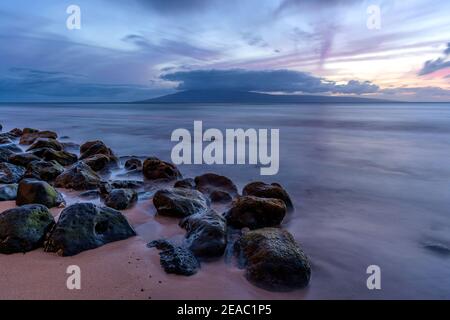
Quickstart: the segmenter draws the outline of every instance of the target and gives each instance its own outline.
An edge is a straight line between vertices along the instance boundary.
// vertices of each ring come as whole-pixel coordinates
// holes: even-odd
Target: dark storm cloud
[[[226,90],[254,91],[271,92],[283,92],[290,93],[294,92],[313,93],[333,93],[354,94],[373,93],[380,89],[375,85],[369,82],[363,82],[352,80],[345,84],[339,84],[302,72],[287,70],[266,70],[258,71],[238,69],[230,70],[200,70],[169,73],[161,76],[162,80],[177,82],[179,90],[196,90],[200,89],[213,90],[219,89]]]
[[[450,53],[450,41],[448,44],[447,42],[447,47],[444,51],[443,53],[443,57],[438,58],[434,60],[430,60],[426,61],[423,67],[419,72],[418,74],[421,75],[425,75],[430,74],[443,69],[448,68],[450,67],[450,61],[448,60]]]

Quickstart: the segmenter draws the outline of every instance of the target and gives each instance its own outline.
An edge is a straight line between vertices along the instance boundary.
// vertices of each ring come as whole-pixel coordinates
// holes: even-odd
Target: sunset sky
[[[400,0],[375,1],[339,0],[320,1],[314,0],[116,0],[30,1],[17,0],[0,2],[0,101],[130,101],[149,98],[186,89],[227,89],[296,94],[349,95],[416,101],[450,101],[450,1]],[[73,3],[81,8],[81,30],[69,30],[66,26],[66,8]],[[366,24],[369,15],[366,10],[371,4],[381,7],[381,29],[369,29]]]

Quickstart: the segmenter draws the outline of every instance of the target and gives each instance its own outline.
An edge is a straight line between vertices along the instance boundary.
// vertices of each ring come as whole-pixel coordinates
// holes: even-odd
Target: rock
[[[31,251],[41,246],[48,231],[54,223],[54,220],[46,206],[35,204],[18,207],[7,210],[0,214],[0,253],[8,254]]]
[[[136,170],[141,170],[143,166],[142,167],[142,162],[140,159],[134,158],[130,158],[132,159],[128,159],[125,163],[124,166],[127,171]]]
[[[21,129],[17,128],[15,128],[11,130],[7,133],[12,137],[17,138],[21,136],[22,136],[23,133]]]
[[[46,252],[55,252],[61,256],[70,256],[75,255],[83,251],[96,248],[108,243],[116,241],[123,240],[136,235],[134,230],[123,215],[118,211],[105,207],[99,207],[91,203],[78,203],[65,208],[62,212],[57,223],[50,232],[48,238],[43,245]]]
[[[48,208],[57,207],[64,203],[64,199],[62,195],[46,182],[33,179],[24,179],[19,183],[17,192],[16,205],[20,206],[28,204],[40,204],[44,205]]]
[[[160,263],[166,273],[170,273],[180,275],[188,276],[192,275],[196,273],[200,267],[200,263],[196,258],[191,251],[186,248],[180,246],[176,246],[166,240],[157,240],[150,242],[147,246],[151,248],[155,247],[159,250],[161,250],[159,254],[160,256]]]
[[[165,180],[175,180],[183,177],[175,165],[161,160],[155,157],[150,157],[144,161],[143,166],[143,173],[145,178],[151,180],[156,180],[160,179]]]
[[[0,134],[0,145],[3,144],[9,144],[13,143],[13,142],[8,134]]]
[[[80,147],[80,145],[76,143],[72,142],[61,142],[62,147],[63,145],[63,150],[66,151],[71,152],[78,151]]]
[[[117,165],[118,161],[117,157],[114,154],[112,150],[105,145],[102,141],[96,140],[94,141],[89,141],[85,143],[80,146],[80,159],[82,160],[87,159],[93,156],[98,155],[103,155],[109,158],[109,164],[113,165]]]
[[[113,189],[112,185],[107,181],[101,181],[98,187],[98,191],[100,192],[101,196],[102,196],[106,197]]]
[[[105,200],[105,203],[107,206],[117,210],[123,210],[131,208],[138,200],[138,195],[136,191],[132,189],[113,189],[108,195]]]
[[[140,188],[145,184],[141,181],[135,180],[112,180],[111,183],[112,188],[117,189],[136,189]]]
[[[60,175],[55,179],[55,186],[64,188],[68,189],[81,190],[89,190],[96,189],[100,186],[101,181],[100,177],[88,166],[82,162],[78,162],[66,170]]]
[[[246,267],[246,276],[249,281],[261,287],[273,290],[288,290],[307,286],[309,282],[311,274],[311,270],[309,261],[307,257],[300,247],[299,247],[290,233],[284,230],[277,228],[264,228],[244,233],[237,242],[236,246],[244,260]]]
[[[175,182],[174,187],[175,188],[182,188],[195,189],[195,184],[194,179],[190,178],[184,178],[186,179],[179,180]]]
[[[47,161],[51,161],[54,160],[56,161],[63,166],[68,166],[73,164],[77,162],[78,158],[75,154],[64,151],[56,151],[50,148],[42,148],[40,149],[36,149],[32,151],[33,154]]]
[[[18,184],[14,183],[16,184],[9,184],[0,186],[0,201],[11,201],[16,199],[17,194]]]
[[[19,143],[23,145],[30,145],[34,143],[37,139],[42,138],[46,138],[57,139],[57,135],[55,132],[49,131],[41,131],[34,129],[28,128],[24,128]]]
[[[85,163],[93,170],[97,172],[107,168],[110,162],[110,158],[108,156],[101,154],[97,154],[82,160]]]
[[[286,213],[286,207],[284,202],[278,199],[262,198],[251,196],[243,196],[234,200],[231,207],[225,215],[228,223],[233,226],[239,228],[247,227],[251,229],[255,229],[267,227],[274,227],[280,225]]]
[[[223,255],[227,244],[226,229],[226,223],[224,218],[213,210],[206,211],[208,212],[194,214],[185,218],[180,222],[180,226],[187,230],[186,241],[189,248],[197,257],[218,257]]]
[[[196,190],[177,188],[172,189],[163,189],[156,192],[153,198],[153,204],[157,210],[158,214],[175,217],[186,217],[193,214],[207,211],[209,208],[209,201],[204,195]]]
[[[238,191],[236,185],[228,178],[224,176],[219,175],[212,173],[208,173],[195,178],[196,189],[208,196],[212,202],[229,202],[238,195]]]
[[[11,144],[6,144],[0,145],[0,162],[7,162],[11,156],[15,154],[16,153],[21,153],[22,151],[22,149],[21,149],[14,144],[10,143]]]
[[[43,180],[49,182],[55,180],[58,176],[64,172],[64,167],[57,162],[53,160],[54,161],[46,161],[40,160],[42,161],[34,161],[29,164],[25,173],[25,177],[30,178],[34,178],[39,180]]]
[[[27,167],[31,162],[36,161],[40,161],[41,159],[37,156],[31,153],[15,153],[17,154],[13,154],[8,158],[8,162],[19,166]]]
[[[81,198],[88,199],[92,200],[95,199],[99,198],[101,195],[99,191],[97,190],[89,190],[84,192],[79,195]]]
[[[24,175],[25,171],[24,167],[14,165],[9,163],[4,162],[0,162],[0,183],[5,184],[10,184],[17,183],[21,180]]]
[[[285,202],[286,206],[289,210],[293,210],[293,205],[291,200],[287,192],[277,183],[267,184],[263,182],[253,182],[246,185],[243,190],[243,195],[247,195],[265,198],[273,198],[282,200]]]
[[[61,143],[54,139],[48,138],[50,139],[45,139],[39,138],[41,139],[37,139],[27,150],[28,151],[39,149],[46,148],[52,149],[56,151],[62,151],[63,149],[63,147]]]

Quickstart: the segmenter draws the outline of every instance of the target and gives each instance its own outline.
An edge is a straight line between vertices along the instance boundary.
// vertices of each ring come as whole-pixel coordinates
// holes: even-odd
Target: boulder
[[[175,182],[174,187],[175,188],[182,188],[195,189],[195,183],[194,179],[190,178],[184,178],[186,179],[179,180]]]
[[[10,144],[4,144],[0,145],[0,162],[7,162],[11,156],[15,154],[16,153],[21,153],[22,151],[22,149],[21,149],[14,144],[12,143],[8,143]]]
[[[183,177],[175,165],[161,160],[155,157],[152,157],[145,160],[143,164],[143,173],[145,178],[149,180],[175,180]]]
[[[199,262],[190,250],[184,247],[175,245],[166,240],[157,240],[150,242],[147,246],[151,248],[155,247],[159,250],[161,250],[159,254],[160,256],[160,263],[166,273],[170,273],[179,275],[190,276],[196,273],[200,267],[200,263]]]
[[[92,156],[91,156],[82,160],[85,163],[93,170],[97,172],[106,169],[110,163],[111,159],[107,156],[102,154],[97,154]]]
[[[117,157],[114,154],[112,150],[105,145],[102,141],[96,140],[94,141],[89,141],[85,143],[80,146],[80,159],[82,160],[87,159],[93,156],[98,155],[103,155],[107,157],[108,157],[110,165],[117,165],[118,161]]]
[[[144,185],[143,181],[133,180],[113,180],[109,182],[111,183],[112,188],[117,189],[136,189],[140,188]]]
[[[108,243],[116,241],[123,240],[136,235],[135,231],[124,216],[120,212],[110,208],[104,207],[99,207],[91,203],[78,203],[65,208],[60,215],[57,223],[51,230],[47,239],[44,244],[45,251],[50,252],[55,252],[61,256],[70,256],[75,255],[83,251],[96,248]]]
[[[7,254],[26,252],[36,249],[42,245],[46,234],[50,229],[54,223],[53,217],[45,206],[36,204],[31,204],[7,210],[0,214],[0,253]]]
[[[78,162],[67,169],[55,179],[55,186],[68,189],[81,190],[89,190],[96,189],[100,186],[101,181],[100,177],[88,166],[82,162]]]
[[[23,145],[30,145],[34,143],[37,139],[42,138],[46,138],[57,139],[57,136],[58,137],[56,133],[51,131],[41,131],[34,129],[28,128],[24,128],[19,143]]]
[[[105,205],[114,209],[119,210],[123,210],[131,208],[138,200],[138,195],[136,191],[132,189],[113,189],[107,196],[105,199]]]
[[[275,183],[269,184],[262,182],[253,182],[246,185],[243,190],[243,195],[247,195],[265,198],[272,198],[279,199],[285,202],[286,206],[289,210],[293,210],[293,205],[291,200],[288,194],[279,184]]]
[[[5,144],[10,144],[14,142],[12,141],[10,136],[7,134],[0,134],[0,145]]]
[[[33,179],[24,179],[19,183],[17,192],[16,205],[20,206],[28,204],[40,204],[44,205],[48,208],[57,207],[64,203],[64,199],[62,195],[45,181],[41,181]]]
[[[0,201],[11,201],[16,199],[17,194],[18,184],[14,183],[16,184],[12,184],[2,185],[0,187]]]
[[[41,139],[37,139],[27,150],[28,151],[39,149],[46,148],[52,149],[56,151],[62,151],[63,149],[63,147],[61,143],[54,139],[48,138],[50,139],[45,139],[39,138]]]
[[[129,159],[125,162],[124,167],[127,171],[136,170],[141,170],[143,166],[141,160],[137,158],[133,158]]]
[[[187,230],[186,238],[186,242],[189,249],[198,257],[217,257],[222,256],[225,250],[227,243],[226,222],[224,218],[213,210],[208,211],[191,215],[185,218],[180,222],[180,226]]]
[[[206,212],[209,208],[209,201],[203,194],[195,190],[177,188],[172,189],[163,189],[156,192],[153,198],[153,204],[157,210],[158,214],[175,217],[186,217],[196,213]]]
[[[43,160],[50,161],[54,160],[56,161],[63,166],[68,166],[73,164],[77,162],[78,158],[75,154],[64,151],[57,151],[50,148],[43,148],[39,149],[36,149],[31,151],[33,154],[43,159]]]
[[[15,128],[11,130],[7,133],[12,137],[17,138],[21,136],[22,136],[23,133],[21,129],[17,128]]]
[[[255,229],[267,227],[275,227],[280,225],[286,213],[286,207],[284,202],[278,199],[262,198],[251,196],[243,196],[234,200],[231,207],[225,215],[228,223],[233,226],[238,228],[242,228],[246,227],[251,229]]]
[[[242,258],[246,267],[246,276],[249,281],[264,288],[274,290],[289,290],[297,288],[302,288],[308,285],[311,274],[311,268],[308,258],[296,242],[290,233],[279,228],[264,228],[244,233],[236,243],[236,246]]]
[[[25,168],[23,167],[4,162],[0,162],[0,183],[3,184],[9,184],[18,183],[23,177],[25,172]]]
[[[40,160],[42,161],[34,161],[29,164],[25,173],[25,177],[30,178],[35,178],[35,179],[47,181],[47,182],[55,180],[58,176],[64,172],[64,167],[60,165],[57,161],[53,160],[54,161],[46,161]]]
[[[32,162],[41,160],[39,157],[31,153],[15,153],[17,154],[13,154],[8,158],[8,162],[16,165],[26,167]]]
[[[236,185],[228,178],[224,176],[219,175],[212,173],[208,173],[195,178],[196,189],[208,196],[212,202],[229,202],[238,195],[238,191]]]

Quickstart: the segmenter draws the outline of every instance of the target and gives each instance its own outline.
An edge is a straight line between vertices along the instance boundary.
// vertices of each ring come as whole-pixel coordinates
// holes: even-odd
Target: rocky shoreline
[[[127,239],[136,235],[136,231],[121,211],[131,208],[139,201],[152,201],[158,215],[171,217],[186,233],[182,243],[175,243],[169,239],[156,239],[147,245],[160,250],[160,263],[166,272],[188,276],[197,273],[201,268],[201,264],[222,257],[231,248],[241,267],[246,268],[246,278],[255,285],[271,290],[290,290],[307,286],[312,275],[309,260],[290,234],[279,226],[287,214],[293,214],[294,209],[291,199],[281,185],[252,182],[244,187],[241,195],[233,182],[226,177],[211,173],[191,178],[184,178],[177,166],[154,157],[139,158],[135,157],[119,158],[101,141],[89,141],[79,146],[73,143],[62,141],[55,132],[26,128],[0,133],[0,201],[15,201],[17,207],[0,213],[0,254],[24,253],[42,247],[47,252],[54,252],[61,256],[72,256],[84,251],[97,248],[111,242]],[[57,189],[75,190],[80,192],[80,202],[67,206],[64,197]],[[64,208],[56,221],[49,211],[51,207]],[[119,170],[124,171],[122,175],[126,180],[111,179],[111,173]],[[100,199],[102,206],[91,203],[91,199]]]

